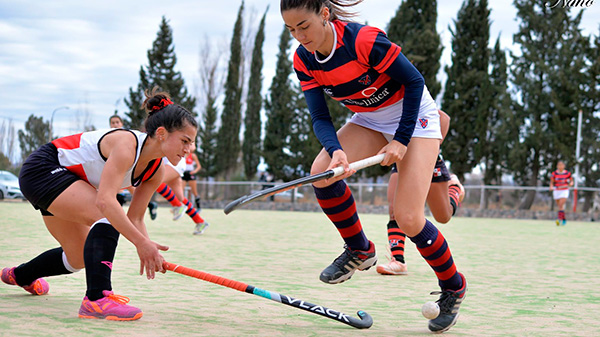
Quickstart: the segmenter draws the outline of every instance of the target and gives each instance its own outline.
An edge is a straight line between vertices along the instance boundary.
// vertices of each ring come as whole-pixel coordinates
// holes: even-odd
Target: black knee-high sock
[[[86,294],[89,300],[94,301],[103,297],[102,290],[112,290],[111,279],[112,264],[114,257],[119,237],[119,233],[106,219],[102,219],[93,226],[89,233],[84,246],[84,260],[86,272],[87,291]]]
[[[64,265],[62,256],[63,252],[63,248],[59,247],[45,252],[28,262],[16,267],[14,271],[16,281],[19,286],[28,286],[37,279],[43,277],[67,274],[71,273]]]

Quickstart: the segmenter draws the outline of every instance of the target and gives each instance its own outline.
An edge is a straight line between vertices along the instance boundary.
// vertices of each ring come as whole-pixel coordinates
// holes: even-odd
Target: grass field
[[[418,254],[413,244],[408,241],[406,255],[409,268],[408,276],[379,276],[374,269],[356,273],[350,281],[337,285],[328,285],[318,281],[318,275],[342,250],[342,242],[335,229],[322,213],[274,212],[240,210],[225,216],[221,210],[204,210],[202,214],[212,225],[203,236],[192,236],[193,225],[188,217],[173,223],[167,208],[160,208],[158,220],[147,222],[151,239],[171,247],[164,255],[166,260],[321,305],[352,315],[359,309],[372,314],[375,323],[369,330],[358,330],[332,320],[255,296],[170,272],[150,281],[137,274],[139,261],[133,245],[121,237],[113,270],[113,287],[116,293],[130,297],[130,304],[143,308],[144,316],[140,321],[122,322],[77,319],[77,314],[85,289],[84,271],[73,275],[48,278],[51,287],[48,296],[34,297],[17,287],[0,284],[0,336],[104,336],[116,334],[123,336],[415,336],[428,335],[427,320],[421,316],[420,308],[425,301],[438,299],[428,293],[438,289],[434,274]],[[467,277],[469,288],[458,322],[445,336],[600,336],[600,271],[600,223],[569,222],[564,228],[547,221],[455,218],[448,224],[439,226],[449,243],[458,267]],[[39,214],[26,202],[0,202],[0,267],[17,265],[57,245],[45,228]],[[386,215],[362,214],[361,219],[367,235],[377,245],[380,262],[386,262]]]

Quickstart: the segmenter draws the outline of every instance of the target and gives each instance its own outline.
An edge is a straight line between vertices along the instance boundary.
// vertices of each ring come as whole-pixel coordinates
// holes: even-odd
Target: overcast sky
[[[138,86],[140,65],[147,65],[147,52],[156,36],[163,15],[170,21],[178,61],[176,69],[181,72],[191,93],[196,94],[195,85],[198,81],[199,48],[205,36],[229,45],[240,0],[211,1],[205,0],[156,1],[122,0],[87,1],[73,0],[35,1],[29,0],[0,0],[0,124],[10,118],[18,130],[31,114],[50,120],[53,111],[57,108],[54,119],[55,134],[64,135],[78,132],[76,119],[86,115],[77,111],[88,111],[93,125],[97,128],[108,127],[108,118],[117,108],[122,114],[126,109],[123,100],[129,88]],[[245,0],[247,10],[254,11],[257,21],[269,5],[266,23],[266,37],[264,45],[263,91],[265,95],[274,73],[279,36],[283,27],[277,0]],[[501,35],[502,47],[511,48],[512,36],[517,31],[516,12],[510,0],[489,0],[492,23],[490,45]],[[384,29],[400,4],[401,0],[366,0],[356,8],[360,13],[358,20]],[[438,1],[438,30],[445,48],[442,59],[442,67],[450,61],[450,27],[462,3],[460,0]],[[600,21],[600,3],[595,3],[585,11],[582,26],[586,35],[597,35]]]

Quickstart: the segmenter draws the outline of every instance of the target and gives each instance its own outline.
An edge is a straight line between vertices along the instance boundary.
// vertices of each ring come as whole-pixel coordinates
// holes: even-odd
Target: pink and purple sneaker
[[[124,321],[136,320],[142,317],[143,313],[140,309],[126,304],[130,301],[126,296],[116,295],[111,291],[105,290],[103,292],[104,297],[94,301],[90,301],[87,296],[84,298],[79,311],[79,318],[96,319],[102,319]]]
[[[42,278],[38,278],[34,282],[27,286],[21,287],[28,292],[34,295],[46,295],[49,291],[49,284]],[[5,283],[11,285],[18,285],[15,278],[14,269],[17,267],[7,268],[2,268],[1,280]]]

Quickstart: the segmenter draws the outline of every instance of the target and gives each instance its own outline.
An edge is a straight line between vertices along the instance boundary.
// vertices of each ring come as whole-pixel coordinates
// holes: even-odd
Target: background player
[[[190,186],[191,191],[194,199],[194,203],[197,210],[199,211],[201,210],[200,197],[198,192],[196,179],[196,175],[202,168],[198,158],[194,151],[193,151],[185,157],[185,170],[183,174],[182,179],[184,181],[184,185]]]
[[[436,221],[442,223],[447,223],[456,211],[465,194],[463,186],[455,175],[450,175],[442,157],[440,153],[435,165],[429,191],[427,195],[427,203],[432,214]],[[388,264],[379,264],[376,269],[378,273],[386,275],[403,275],[407,274],[407,268],[405,260],[404,253],[406,235],[397,225],[393,211],[393,200],[397,184],[398,175],[397,174],[396,166],[392,164],[392,172],[389,179],[387,194],[389,215],[390,217],[387,226],[388,239],[391,255],[392,255]],[[442,143],[448,131],[450,122],[450,118],[447,114],[439,110],[442,138]]]
[[[557,169],[551,174],[550,185],[550,189],[553,193],[553,197],[558,207],[558,216],[556,221],[556,225],[566,225],[567,222],[564,209],[567,200],[569,196],[569,187],[573,187],[574,183],[571,173],[565,169],[565,164],[562,160],[557,163]]]
[[[165,157],[165,174],[162,183],[157,190],[173,207],[173,220],[177,220],[182,216],[184,211],[195,222],[195,228],[192,234],[196,235],[203,234],[206,229],[209,225],[199,214],[199,212],[185,196],[183,186],[182,176],[184,173],[186,166],[186,162],[185,158],[182,158],[177,165],[172,165]],[[195,149],[193,146],[192,151]]]

